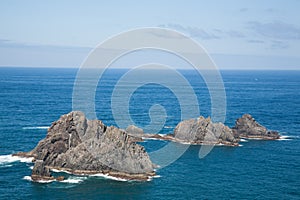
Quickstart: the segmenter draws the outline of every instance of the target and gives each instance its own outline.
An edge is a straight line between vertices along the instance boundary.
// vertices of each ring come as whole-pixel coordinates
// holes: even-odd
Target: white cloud
[[[290,24],[283,22],[277,21],[266,23],[262,23],[258,21],[252,21],[247,23],[249,28],[259,35],[262,36],[269,38],[283,40],[300,40],[300,28],[292,24]]]

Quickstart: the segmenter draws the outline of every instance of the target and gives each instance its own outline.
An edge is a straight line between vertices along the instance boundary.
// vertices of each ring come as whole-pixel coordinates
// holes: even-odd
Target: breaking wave
[[[0,165],[3,165],[15,162],[18,162],[31,163],[33,159],[32,157],[28,158],[21,157],[17,156],[12,156],[11,154],[9,155],[1,155],[0,158]]]
[[[35,126],[31,127],[24,127],[21,129],[27,130],[40,129],[47,129],[50,127],[48,126]]]
[[[101,177],[107,179],[119,181],[129,181],[129,180],[121,178],[114,177],[107,174],[103,174],[100,173],[91,175],[89,176],[93,177]]]
[[[41,180],[36,182],[40,183],[50,183],[56,181],[54,180]],[[32,178],[29,176],[24,176],[23,179],[29,181],[33,182],[32,181]]]
[[[63,183],[67,183],[74,184],[80,183],[87,179],[87,177],[82,177],[76,176],[72,177],[74,176],[70,177],[68,177],[68,178],[62,181],[59,182]]]
[[[277,140],[283,141],[292,140],[293,138],[297,138],[297,136],[293,136],[284,135],[280,136],[281,137]]]
[[[66,179],[62,181],[52,180],[44,180],[36,181],[39,183],[50,183],[55,182],[64,183],[77,184],[82,182],[88,178],[86,177],[79,177],[73,176],[75,177],[69,177]],[[23,178],[24,180],[31,181],[32,183],[32,178],[29,176],[24,176]]]

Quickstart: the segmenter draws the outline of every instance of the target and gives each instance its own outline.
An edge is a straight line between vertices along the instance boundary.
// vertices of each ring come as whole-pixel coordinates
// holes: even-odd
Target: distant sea
[[[169,166],[157,170],[158,177],[146,182],[126,181],[119,181],[108,179],[104,177],[91,177],[66,175],[67,179],[63,182],[41,183],[32,183],[29,178],[33,164],[24,159],[22,160],[11,157],[11,154],[21,151],[28,151],[34,148],[40,140],[44,138],[51,123],[72,110],[72,92],[77,70],[73,69],[19,68],[1,67],[0,73],[0,199],[141,199],[300,199],[300,71],[221,71],[226,92],[227,106],[226,125],[233,126],[236,119],[240,117],[245,113],[249,113],[260,123],[269,129],[278,131],[286,137],[282,140],[272,141],[249,140],[242,142],[240,147],[231,147],[221,146],[215,147],[204,159],[199,159],[198,155],[200,146],[190,146],[183,156]],[[180,120],[180,107],[173,93],[160,85],[149,84],[137,89],[130,103],[130,114],[138,126],[145,126],[150,120],[148,112],[151,105],[158,103],[165,107],[167,115],[166,123],[160,133],[171,133],[176,125]],[[115,70],[108,71],[99,83],[95,97],[97,118],[102,120],[108,125],[116,125],[112,115],[110,97],[115,84],[126,70]],[[211,108],[210,96],[205,84],[193,71],[184,71],[180,71],[193,87],[198,98],[201,115],[206,117],[211,115]],[[166,141],[151,141],[140,143],[150,152],[162,146],[166,145]]]

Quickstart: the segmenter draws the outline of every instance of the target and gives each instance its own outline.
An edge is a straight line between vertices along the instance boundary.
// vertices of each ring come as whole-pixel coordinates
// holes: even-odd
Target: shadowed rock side
[[[249,114],[244,114],[241,118],[237,119],[235,125],[232,129],[233,133],[234,133],[235,137],[246,138],[268,139],[272,140],[275,139],[279,139],[280,137],[279,133],[277,131],[273,131],[267,130],[267,128],[261,125]]]
[[[68,114],[64,115],[49,128],[46,138],[40,141],[36,147],[31,151],[27,153],[20,153],[16,155],[31,157],[35,157],[35,164],[32,173],[32,180],[36,181],[43,180],[50,180],[55,178],[51,176],[50,169],[55,169],[68,171],[74,174],[92,174],[101,173],[110,175],[114,177],[137,180],[146,180],[151,176],[155,175],[152,163],[148,155],[143,147],[135,143],[133,138],[124,131],[112,126],[107,128],[100,120],[87,120],[82,112],[75,111]]]
[[[211,117],[205,118],[201,116],[199,118],[195,119],[184,120],[177,125],[174,131],[174,136],[177,140],[193,144],[222,144],[232,146],[238,146],[238,139],[234,137],[232,130],[227,126],[221,123],[213,123],[210,118]]]

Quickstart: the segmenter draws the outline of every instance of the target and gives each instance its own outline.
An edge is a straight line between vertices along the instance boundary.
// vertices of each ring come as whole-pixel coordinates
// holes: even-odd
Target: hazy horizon
[[[125,2],[100,2],[96,1],[82,2],[64,1],[38,2],[30,0],[25,2],[13,0],[6,2],[2,2],[0,10],[0,24],[2,28],[0,36],[0,66],[56,67],[79,67],[92,50],[99,44],[109,38],[124,31],[145,27],[156,27],[172,29],[184,33],[203,46],[220,69],[239,69],[280,70],[284,69],[293,70],[300,70],[300,31],[299,14],[300,2],[295,0],[283,1],[259,1],[243,2],[231,0],[220,7],[220,1],[192,1],[188,3],[179,1],[165,2],[155,1],[147,2],[131,1],[131,3]]]

